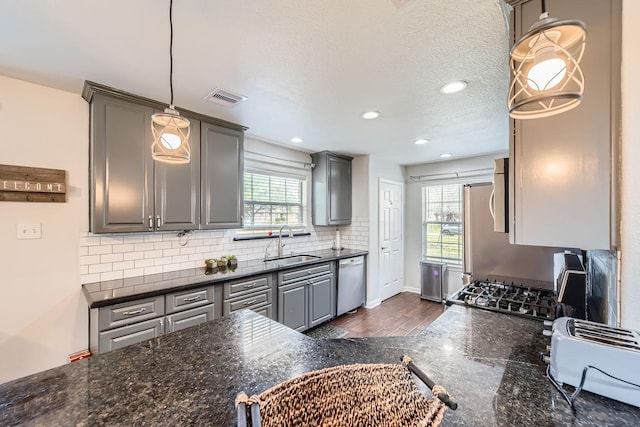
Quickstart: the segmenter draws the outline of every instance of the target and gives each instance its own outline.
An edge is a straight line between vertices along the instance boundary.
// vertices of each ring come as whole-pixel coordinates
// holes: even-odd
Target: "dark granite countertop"
[[[119,303],[131,301],[136,299],[155,296],[205,285],[218,283],[259,274],[272,272],[346,258],[369,254],[368,252],[348,249],[336,250],[328,249],[319,251],[307,251],[303,254],[312,255],[318,258],[292,265],[284,266],[275,261],[265,262],[261,260],[255,260],[239,262],[237,268],[221,270],[216,269],[209,271],[202,267],[175,271],[171,272],[92,283],[82,285],[83,292],[91,309]]]
[[[543,365],[537,360],[537,353],[546,343],[541,334],[542,324],[536,321],[470,308],[453,306],[420,335],[415,337],[344,339],[314,339],[249,311],[244,311],[171,334],[0,385],[0,425],[201,425],[230,426],[236,423],[234,400],[238,392],[259,393],[283,381],[309,371],[342,364],[363,363],[398,363],[401,355],[406,354],[435,381],[443,385],[459,404],[458,411],[446,411],[442,425],[491,426],[636,426],[640,424],[640,409],[585,392],[578,397],[575,416],[546,378]]]

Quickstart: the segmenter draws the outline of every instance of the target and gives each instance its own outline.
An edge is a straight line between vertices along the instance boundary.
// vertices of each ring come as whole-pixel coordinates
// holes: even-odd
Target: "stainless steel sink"
[[[322,257],[311,255],[293,255],[291,256],[268,259],[263,261],[268,265],[284,266],[301,263],[321,258]]]

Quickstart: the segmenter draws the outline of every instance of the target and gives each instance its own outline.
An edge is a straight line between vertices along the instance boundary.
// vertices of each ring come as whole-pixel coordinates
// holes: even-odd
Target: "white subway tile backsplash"
[[[123,236],[113,235],[106,235],[100,237],[100,244],[101,246],[118,244],[122,244],[123,242]]]
[[[144,259],[144,252],[140,251],[142,252],[130,252],[122,254],[124,255],[123,259],[126,261],[135,260]]]
[[[131,243],[135,244],[136,243],[140,243],[144,242],[144,238],[142,234],[129,234],[131,235],[127,235],[123,236],[123,243]]]
[[[100,242],[100,237],[96,236],[88,236],[86,237],[81,237],[80,240],[80,246],[99,246],[101,241]]]
[[[111,272],[105,272],[100,274],[100,281],[106,281],[111,280],[122,279],[123,277],[123,271],[113,271]]]
[[[176,248],[173,248],[169,249],[165,249],[161,252],[163,252],[163,257],[168,257],[175,256],[180,254],[180,250]]]
[[[97,273],[108,272],[112,271],[112,263],[106,263],[104,264],[94,264],[89,266],[89,274],[93,274]]]
[[[146,250],[144,253],[144,258],[147,259],[155,258],[159,258],[163,256],[163,250]]]
[[[134,263],[134,267],[137,268],[142,268],[151,267],[155,264],[154,263],[153,259],[144,259],[140,260],[135,260]]]
[[[172,257],[161,257],[159,258],[154,258],[153,261],[154,261],[153,265],[156,266],[160,265],[161,266],[163,265],[172,263]]]
[[[149,242],[145,243],[138,243],[134,244],[134,251],[138,252],[141,251],[146,251],[153,250],[153,244],[152,242]]]
[[[144,274],[145,276],[153,274],[158,274],[163,272],[162,270],[162,266],[157,266],[153,267],[145,267],[144,270]]]
[[[126,243],[128,244],[123,244],[113,245],[113,253],[118,253],[133,252],[134,250],[134,244],[132,243]]]
[[[83,284],[88,283],[92,283],[101,281],[100,280],[100,274],[98,273],[96,274],[89,274],[81,276],[81,281]]]
[[[120,275],[126,278],[204,266],[204,259],[232,254],[236,255],[240,261],[262,259],[267,245],[271,244],[269,252],[272,257],[277,253],[277,239],[233,241],[235,230],[219,231],[193,231],[179,239],[176,232],[156,233],[111,234],[98,236],[81,232],[80,251],[81,283],[105,280],[100,277],[116,277]],[[336,227],[317,227],[310,229],[310,236],[292,238],[284,237],[284,253],[312,251],[332,248]],[[340,226],[342,245],[349,248],[366,250],[368,245],[368,218],[354,218],[351,226]]]
[[[99,264],[100,262],[100,255],[94,255],[92,256],[81,256],[79,259],[79,265],[82,266],[86,265]]]
[[[122,253],[119,253],[115,254],[105,254],[100,256],[100,262],[103,263],[108,263],[119,262],[123,261],[123,255]]]
[[[119,270],[126,270],[133,269],[135,265],[134,261],[125,261],[121,262],[117,262],[113,263],[113,269],[114,271]]]
[[[188,255],[181,255],[177,256],[171,257],[171,262],[173,263],[177,263],[189,261],[189,259]]]
[[[162,235],[163,234],[150,233],[148,234],[144,234],[143,236],[143,240],[145,243],[154,242],[159,242],[163,240]]]
[[[145,273],[143,268],[139,268],[135,269],[127,269],[123,270],[124,278],[127,278],[141,276]]]
[[[91,255],[96,255],[107,254],[112,253],[112,245],[106,245],[104,246],[89,246],[88,249],[88,254]]]
[[[154,242],[153,245],[153,249],[155,250],[164,249],[168,249],[172,247],[172,246],[171,242],[167,241],[160,241],[158,242]]]

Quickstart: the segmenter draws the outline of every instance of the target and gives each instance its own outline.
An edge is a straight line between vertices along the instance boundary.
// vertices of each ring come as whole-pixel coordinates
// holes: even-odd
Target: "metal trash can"
[[[441,263],[422,260],[420,261],[421,279],[421,298],[438,302],[443,302],[443,296],[444,276],[446,272],[446,263]]]

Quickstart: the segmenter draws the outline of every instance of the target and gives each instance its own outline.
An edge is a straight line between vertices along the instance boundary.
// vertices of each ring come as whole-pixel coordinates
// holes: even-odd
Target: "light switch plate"
[[[31,223],[29,224],[17,224],[17,239],[41,239],[41,223]]]

